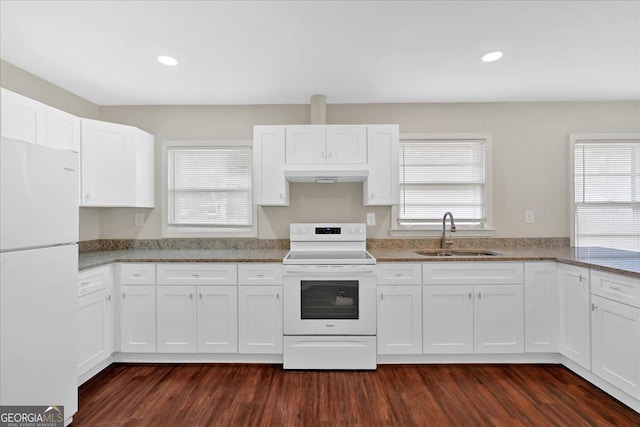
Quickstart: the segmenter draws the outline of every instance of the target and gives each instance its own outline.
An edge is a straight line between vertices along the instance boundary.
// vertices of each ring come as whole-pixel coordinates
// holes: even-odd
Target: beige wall
[[[640,102],[564,102],[560,103],[485,103],[451,104],[353,104],[327,105],[327,124],[345,123],[399,123],[401,133],[440,132],[489,132],[493,134],[493,178],[494,224],[497,237],[569,237],[567,214],[567,135],[571,133],[594,132],[640,132]],[[101,119],[138,126],[156,135],[157,144],[164,140],[198,140],[251,139],[253,124],[297,124],[309,122],[309,105],[273,105],[269,106],[137,107],[101,107]],[[287,238],[289,222],[338,221],[364,221],[366,212],[376,212],[377,226],[368,228],[368,236],[380,238],[389,237],[390,208],[366,208],[362,206],[362,184],[305,184],[290,184],[290,207],[267,207],[259,209],[259,238]],[[159,238],[161,231],[160,209],[153,209],[144,228],[133,227],[134,215],[130,209],[111,209],[100,212],[101,238]],[[534,210],[536,222],[531,225],[524,222],[524,210]],[[160,183],[159,154],[157,150],[157,182]],[[160,185],[156,196],[160,199]]]
[[[595,132],[640,132],[640,102],[561,102],[553,103],[389,104],[327,104],[327,124],[350,123],[398,123],[401,133],[442,132],[489,132],[493,134],[493,177],[494,223],[497,237],[565,237],[569,235],[567,216],[567,134],[572,133]],[[214,106],[141,106],[129,107],[107,106],[100,107],[6,62],[0,61],[1,86],[77,115],[137,126],[156,135],[156,153],[157,207],[161,203],[160,160],[159,143],[164,140],[251,140],[253,124],[309,124],[309,105]],[[290,207],[267,207],[259,209],[259,238],[287,238],[289,222],[336,221],[364,221],[367,212],[376,212],[377,225],[367,229],[369,237],[389,237],[390,209],[385,207],[369,208],[362,207],[362,185],[354,183],[329,185],[296,183],[290,186]],[[161,238],[161,210],[81,208],[80,213],[80,239],[87,240],[102,238]],[[143,227],[134,226],[134,212],[144,212],[147,219]],[[524,210],[535,210],[535,224],[524,224]]]

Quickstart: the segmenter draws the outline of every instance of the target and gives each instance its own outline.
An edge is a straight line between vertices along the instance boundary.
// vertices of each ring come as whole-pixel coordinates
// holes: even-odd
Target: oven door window
[[[356,280],[333,280],[329,281],[307,280],[301,280],[301,319],[359,319],[359,300],[358,296],[359,282]]]

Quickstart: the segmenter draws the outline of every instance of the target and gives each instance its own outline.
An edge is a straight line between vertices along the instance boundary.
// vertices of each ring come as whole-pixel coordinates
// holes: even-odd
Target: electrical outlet
[[[534,212],[533,210],[528,210],[526,211],[525,212],[525,222],[528,223],[535,223]]]
[[[135,224],[136,226],[140,226],[144,225],[144,213],[135,213]]]
[[[374,226],[376,223],[375,217],[375,213],[367,213],[366,220],[367,225],[370,226]]]

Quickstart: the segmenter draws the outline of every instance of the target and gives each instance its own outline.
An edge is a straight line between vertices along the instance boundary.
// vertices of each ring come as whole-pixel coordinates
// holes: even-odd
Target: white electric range
[[[366,226],[362,223],[315,223],[311,224],[290,224],[291,250],[284,259],[284,369],[376,369],[376,293],[375,258],[366,251]]]

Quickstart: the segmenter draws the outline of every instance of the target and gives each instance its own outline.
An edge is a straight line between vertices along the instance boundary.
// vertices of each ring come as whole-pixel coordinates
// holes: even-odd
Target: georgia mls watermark
[[[58,405],[56,406],[0,406],[0,427],[64,427],[64,406]]]

